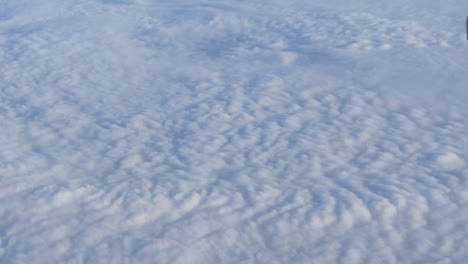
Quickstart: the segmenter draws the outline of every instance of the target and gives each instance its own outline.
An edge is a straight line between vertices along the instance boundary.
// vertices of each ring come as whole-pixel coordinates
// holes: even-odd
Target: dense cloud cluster
[[[467,50],[461,17],[461,31],[451,16],[456,11],[425,3],[427,9],[416,10],[418,1],[399,5],[368,3],[350,6],[337,4],[341,1],[239,1],[160,1],[154,0],[0,1],[0,263],[240,263],[461,263],[468,258],[468,177]],[[427,14],[438,8],[440,16],[430,25]]]

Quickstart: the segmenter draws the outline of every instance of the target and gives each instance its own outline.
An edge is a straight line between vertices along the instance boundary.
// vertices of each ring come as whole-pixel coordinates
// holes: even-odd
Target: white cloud
[[[264,263],[403,262],[461,262],[466,259],[467,191],[468,125],[463,90],[466,86],[465,47],[450,16],[458,12],[448,6],[439,10],[441,18],[434,21],[414,17],[435,9],[431,4],[417,11],[422,1],[392,5],[366,1],[355,5],[337,5],[341,0],[307,2],[299,1],[203,2],[181,1],[89,1],[69,2],[51,0],[35,2],[28,1],[0,2],[0,82],[0,262],[13,263],[154,263],[208,263],[231,262]]]

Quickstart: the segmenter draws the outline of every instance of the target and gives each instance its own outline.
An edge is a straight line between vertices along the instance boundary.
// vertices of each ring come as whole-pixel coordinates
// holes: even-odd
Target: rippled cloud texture
[[[353,5],[344,0],[312,1],[169,1],[147,0],[14,1],[0,0],[0,263],[465,263],[468,258],[468,119],[467,109],[468,65],[462,1],[391,1],[361,1]]]

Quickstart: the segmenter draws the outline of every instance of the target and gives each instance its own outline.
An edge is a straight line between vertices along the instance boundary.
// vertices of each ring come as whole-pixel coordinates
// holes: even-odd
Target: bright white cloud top
[[[468,51],[465,34],[466,1],[354,1],[335,0],[257,1],[59,0],[0,0],[0,263],[466,263],[468,256]]]

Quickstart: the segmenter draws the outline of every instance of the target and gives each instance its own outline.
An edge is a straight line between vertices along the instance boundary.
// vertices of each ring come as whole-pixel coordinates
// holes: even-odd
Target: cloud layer
[[[408,4],[406,11],[397,17],[388,5],[336,6],[320,1],[314,4],[248,2],[136,1],[50,1],[0,2],[0,49],[0,261],[7,263],[252,263],[461,263],[467,258],[468,190],[468,120],[465,88],[468,83],[465,40],[463,33],[450,26],[452,10],[440,9],[442,23],[435,27],[410,18],[414,8]]]

